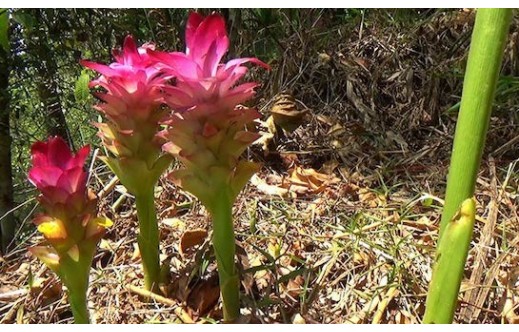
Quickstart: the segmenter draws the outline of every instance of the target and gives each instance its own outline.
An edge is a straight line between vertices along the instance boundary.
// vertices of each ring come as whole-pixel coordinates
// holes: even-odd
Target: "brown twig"
[[[180,320],[185,323],[191,324],[195,323],[194,322],[191,317],[182,307],[178,302],[172,299],[167,298],[152,292],[132,285],[125,286],[129,291],[146,298],[149,298],[155,301],[166,305],[175,307],[174,312]]]

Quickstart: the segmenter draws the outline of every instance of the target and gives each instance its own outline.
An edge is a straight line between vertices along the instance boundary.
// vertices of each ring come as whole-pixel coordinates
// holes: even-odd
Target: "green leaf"
[[[9,21],[9,16],[7,9],[1,8],[0,11],[0,45],[7,53],[10,50],[8,33]]]
[[[433,201],[432,197],[424,197],[422,201],[422,205],[425,207],[431,207],[434,201]]]
[[[17,10],[12,13],[12,18],[21,25],[28,30],[33,30],[37,23],[37,20],[30,14],[21,10]]]
[[[86,70],[82,72],[82,73],[77,80],[75,84],[75,87],[74,94],[76,102],[83,104],[87,102],[89,100],[90,96],[90,90],[88,85],[90,81],[90,77]]]

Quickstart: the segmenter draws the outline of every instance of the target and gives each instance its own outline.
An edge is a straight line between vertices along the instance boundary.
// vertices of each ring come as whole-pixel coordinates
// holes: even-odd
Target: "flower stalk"
[[[154,195],[153,191],[154,187],[151,187],[151,192],[144,192],[136,196],[135,197],[136,206],[139,222],[140,233],[137,237],[139,247],[142,259],[144,275],[145,288],[149,290],[154,289],[158,282],[160,275],[159,252],[159,232],[154,202]]]
[[[83,254],[85,255],[80,255],[80,259],[76,262],[69,257],[65,257],[62,261],[63,278],[62,279],[69,290],[69,301],[74,318],[76,323],[81,324],[89,324],[89,315],[87,305],[87,292],[89,281],[89,271],[92,261],[93,255]],[[76,276],[70,279],[69,276]]]
[[[240,309],[239,288],[240,282],[238,272],[235,263],[235,250],[234,231],[232,213],[233,200],[231,200],[224,194],[215,200],[215,205],[212,209],[211,213],[213,218],[213,229],[212,240],[215,254],[217,261],[223,307],[223,312],[225,320],[230,322],[234,321],[238,318]],[[226,189],[221,191],[225,193]]]

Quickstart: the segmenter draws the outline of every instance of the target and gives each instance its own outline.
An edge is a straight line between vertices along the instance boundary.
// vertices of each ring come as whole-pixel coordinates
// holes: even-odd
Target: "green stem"
[[[66,255],[60,258],[60,277],[68,290],[69,301],[74,318],[75,324],[89,324],[89,314],[87,306],[87,298],[86,298],[89,282],[89,274],[94,253],[96,248],[95,242],[93,245],[86,245],[80,249],[79,261],[74,261],[70,256]]]
[[[69,291],[69,300],[71,308],[74,318],[76,324],[90,324],[89,318],[89,314],[87,306],[86,289],[83,291],[78,290],[76,291]]]
[[[214,205],[211,211],[213,219],[213,245],[217,261],[219,276],[219,281],[223,305],[224,322],[232,322],[236,320],[240,313],[239,284],[239,278],[235,263],[235,240],[232,215],[232,201],[224,194],[214,201]]]
[[[154,202],[154,188],[153,186],[149,189],[144,191],[135,197],[137,211],[139,222],[140,233],[137,238],[142,260],[144,275],[145,289],[152,291],[157,289],[160,279],[159,237],[159,232]]]
[[[442,217],[435,264],[427,298],[424,323],[452,323],[457,305],[457,299],[472,235],[475,215],[475,202],[471,198],[474,194],[477,175],[480,164],[491,112],[492,105],[511,17],[511,9],[478,9],[469,54],[463,89],[461,105],[455,135],[447,186],[446,199]]]
[[[446,226],[452,218],[464,200],[474,195],[475,184],[487,132],[496,85],[501,65],[504,47],[508,34],[512,13],[511,9],[482,9],[477,10],[476,19],[471,42],[463,88],[461,104],[456,129],[450,168],[448,178],[445,204],[441,221],[440,238],[443,234]]]
[[[452,220],[447,224],[444,235],[439,242],[433,272],[426,303],[426,310],[423,322],[428,324],[432,323],[437,324],[447,324],[452,322],[457,305],[458,294],[460,286],[464,273],[464,269],[473,232],[473,228],[475,219],[475,203],[474,199],[467,199],[462,205],[460,210]]]

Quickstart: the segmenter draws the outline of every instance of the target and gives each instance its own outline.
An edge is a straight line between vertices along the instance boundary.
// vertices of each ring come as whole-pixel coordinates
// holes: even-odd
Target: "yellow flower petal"
[[[98,225],[102,227],[107,228],[111,227],[113,225],[113,221],[110,219],[106,217],[98,217],[94,219],[94,222]]]
[[[44,222],[39,225],[38,226],[38,231],[39,231],[43,234],[46,239],[53,240],[57,240],[64,239],[68,236],[66,230],[60,220],[56,219],[52,219]]]

